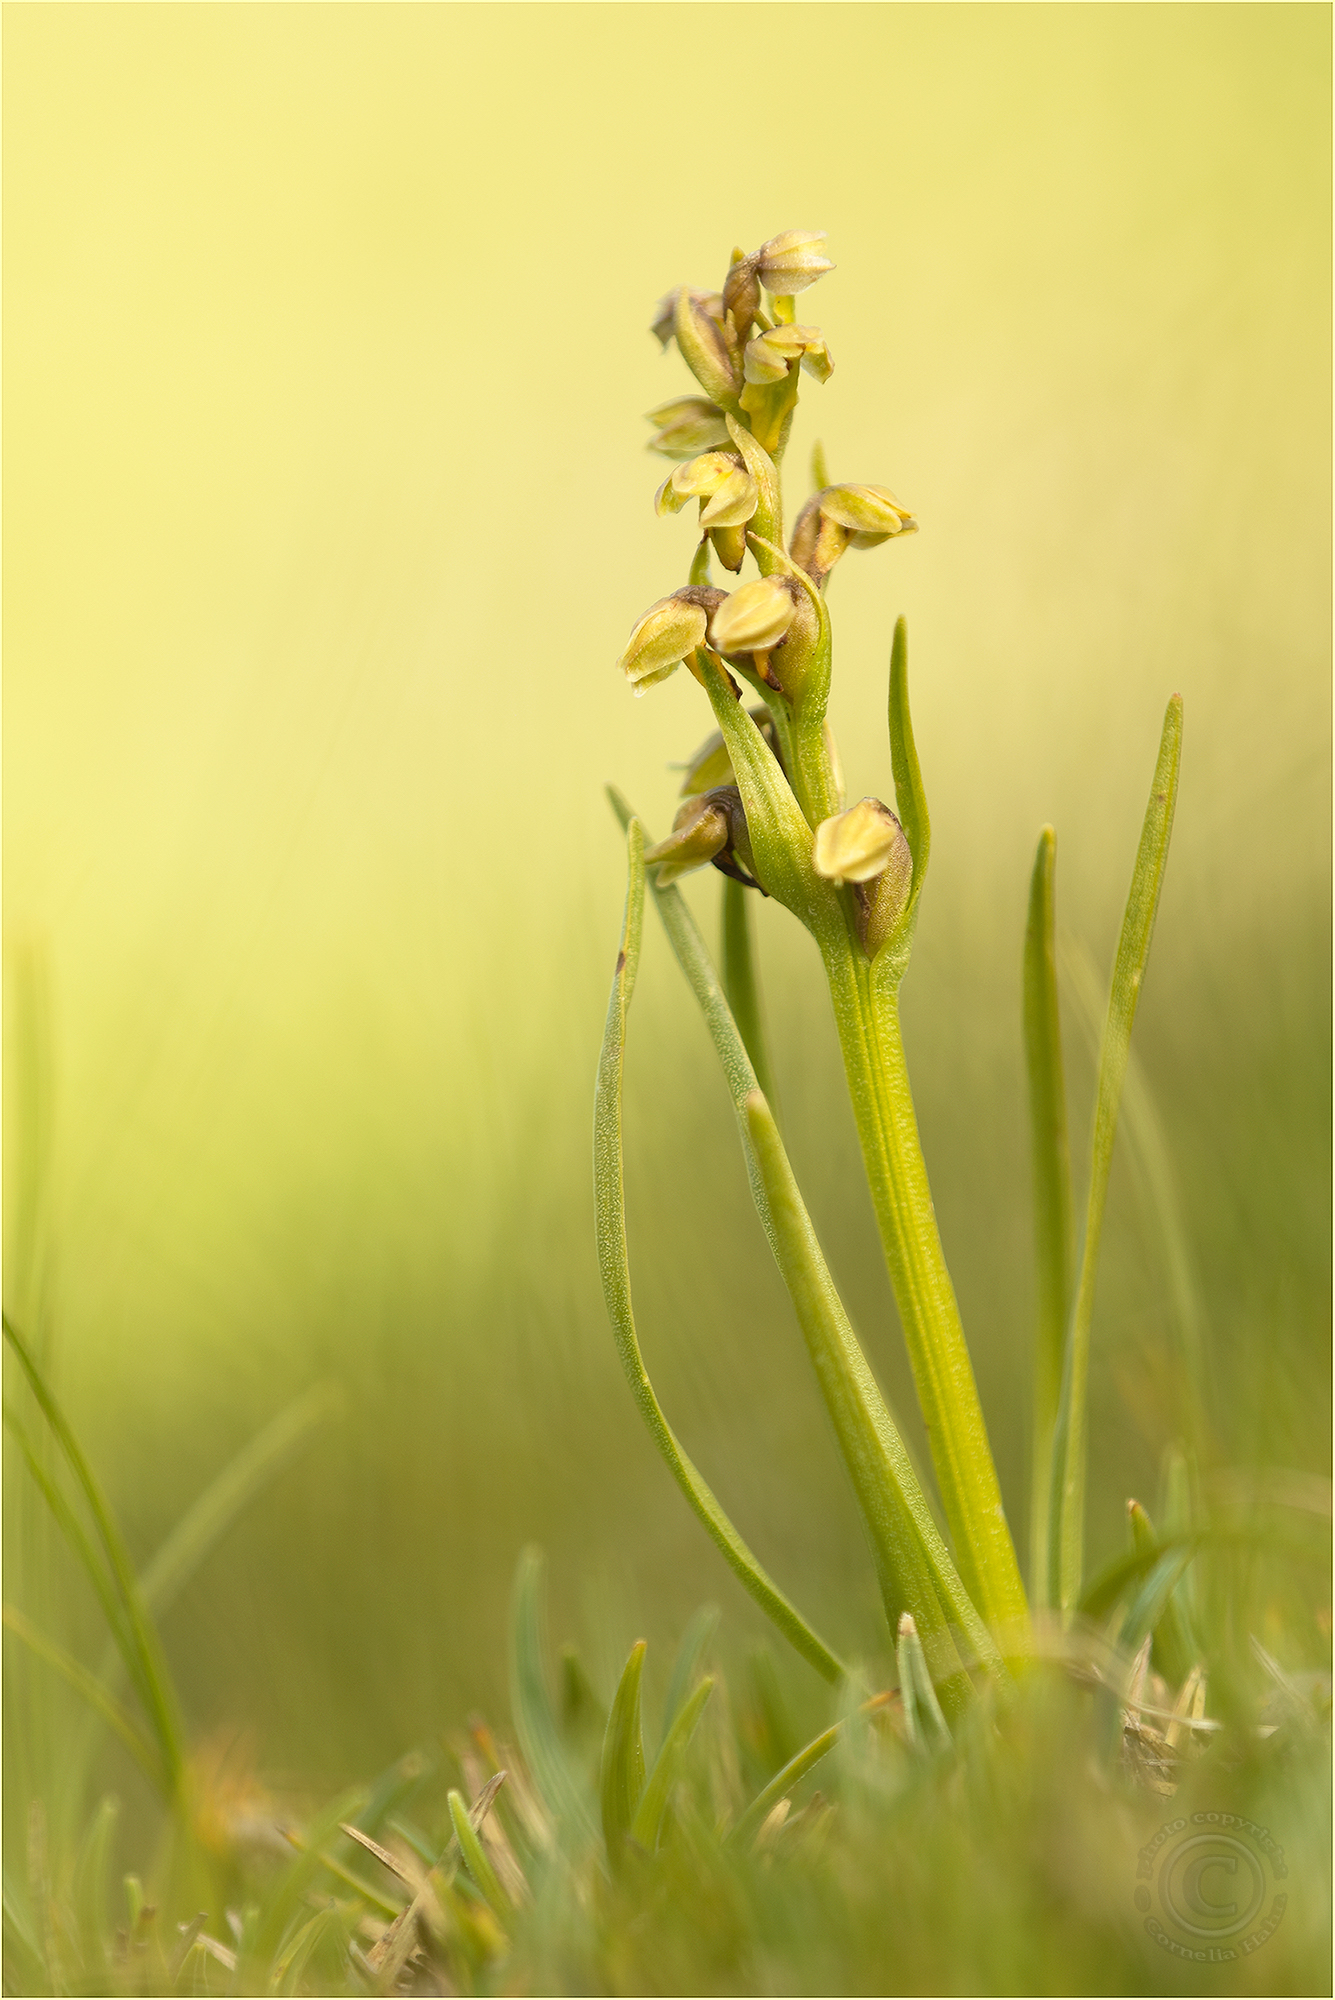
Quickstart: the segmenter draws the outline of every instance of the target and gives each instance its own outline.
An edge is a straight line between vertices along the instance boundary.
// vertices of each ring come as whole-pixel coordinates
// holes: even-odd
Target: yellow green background
[[[730,249],[794,226],[825,228],[837,268],[802,304],[831,342],[834,379],[805,389],[787,472],[790,507],[819,434],[836,476],[890,483],[922,522],[916,540],[847,559],[832,584],[838,727],[853,796],[889,788],[882,710],[891,622],[906,612],[935,847],[904,1011],[928,1160],[1013,1517],[1023,1520],[1030,1280],[1018,956],[1035,830],[1058,824],[1062,921],[1107,970],[1166,695],[1186,695],[1186,774],[1138,1043],[1161,1113],[1203,1284],[1207,1394],[1221,1458],[1319,1470],[1325,1455],[1329,10],[1317,5],[11,5],[5,11],[8,1241],[10,1304],[39,1337],[141,1556],[254,1430],[313,1381],[342,1384],[343,1408],[203,1568],[165,1627],[196,1730],[252,1730],[260,1761],[316,1782],[366,1770],[479,1703],[501,1712],[505,1596],[523,1542],[549,1550],[558,1636],[579,1634],[598,1679],[639,1631],[666,1643],[701,1598],[717,1597],[734,1647],[759,1628],[641,1434],[606,1332],[593,1261],[588,1157],[592,1075],[620,916],[623,854],[600,788],[614,778],[659,832],[709,716],[686,675],[635,702],[613,664],[636,616],[686,576],[690,520],[655,520],[643,411],[691,385],[645,331],[657,297],[675,283],[720,284]],[[629,1171],[635,1276],[649,1365],[685,1441],[758,1551],[836,1644],[873,1659],[883,1640],[855,1518],[746,1194],[723,1089],[664,943],[652,932],[631,1031]],[[911,1399],[812,951],[770,907],[759,920],[778,1063],[797,1165],[868,1351],[902,1407]],[[1165,1273],[1143,1203],[1119,1171],[1096,1330],[1093,1556],[1118,1546],[1126,1494],[1151,1498],[1173,1422]],[[99,1646],[94,1614],[60,1572],[48,1582],[70,1644]],[[1069,1064],[1081,1135],[1091,1067],[1077,1036]],[[690,889],[712,928],[718,877]]]

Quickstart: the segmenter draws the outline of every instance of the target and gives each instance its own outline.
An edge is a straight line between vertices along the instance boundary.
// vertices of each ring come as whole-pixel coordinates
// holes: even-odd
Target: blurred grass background
[[[1228,1463],[1324,1471],[1328,1422],[1328,11],[1317,6],[109,6],[6,10],[8,1284],[144,1557],[243,1441],[312,1381],[343,1384],[343,1412],[238,1525],[170,1614],[165,1633],[195,1731],[249,1732],[262,1765],[319,1787],[372,1769],[475,1704],[502,1711],[505,1602],[518,1548],[536,1537],[551,1555],[557,1637],[579,1633],[602,1683],[637,1632],[666,1643],[702,1597],[720,1601],[733,1647],[760,1631],[639,1430],[606,1330],[593,1258],[588,1163],[592,1075],[621,910],[623,854],[600,787],[615,778],[659,831],[709,716],[687,676],[634,703],[612,665],[634,617],[686,575],[691,526],[654,520],[641,412],[690,385],[643,329],[671,284],[718,285],[730,250],[791,226],[825,227],[838,268],[809,299],[838,363],[830,385],[805,388],[787,483],[795,505],[811,438],[825,437],[834,476],[888,481],[921,518],[915,542],[846,561],[833,585],[839,729],[853,796],[889,788],[882,709],[891,622],[906,612],[935,847],[904,1015],[926,1150],[1013,1519],[1023,1522],[1031,1291],[1018,960],[1032,839],[1057,823],[1062,921],[1108,967],[1167,693],[1186,694],[1187,753],[1173,858],[1137,1038],[1177,1170],[1202,1292],[1213,1453]],[[882,1644],[871,1577],[785,1302],[748,1204],[723,1088],[663,942],[651,932],[631,1034],[628,1173],[642,1338],[673,1422],[760,1554],[838,1646],[873,1657]],[[813,952],[770,907],[760,919],[778,1064],[797,1164],[858,1327],[901,1409],[912,1401]],[[1092,1557],[1119,1546],[1126,1494],[1151,1498],[1175,1423],[1167,1282],[1156,1239],[1122,1163],[1097,1313]],[[75,1585],[11,1573],[86,1654],[102,1640]],[[1077,1132],[1092,1073],[1072,1042]],[[690,893],[712,929],[713,873]]]

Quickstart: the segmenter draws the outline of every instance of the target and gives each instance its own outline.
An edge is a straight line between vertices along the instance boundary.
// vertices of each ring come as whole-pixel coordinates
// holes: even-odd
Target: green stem
[[[732,1014],[764,1095],[777,1113],[777,1099],[763,1020],[755,962],[750,903],[746,887],[735,879],[723,878],[721,971],[723,986]]]
[[[897,982],[876,979],[851,926],[851,914],[841,934],[827,928],[818,938],[831,991],[847,1079],[883,1249],[900,1314],[943,1504],[966,1588],[1005,1650],[1025,1650],[1027,1607],[958,1308],[940,1240],[905,1063],[898,1016]]]
[[[955,1540],[965,1588],[1006,1650],[1026,1649],[1027,1609],[956,1303],[939,1238],[899,1036],[897,993],[905,957],[892,940],[879,957],[875,976],[857,935],[853,891],[837,889],[814,873],[810,826],[758,730],[706,654],[701,672],[742,793],[758,868],[767,888],[807,926],[822,951],[882,1244],[898,1303],[949,1526]],[[917,761],[900,741],[906,787],[914,781]],[[925,861],[925,814],[921,842]]]
[[[773,1250],[792,1299],[808,1351],[865,1524],[891,1632],[907,1609],[922,1630],[933,1677],[953,1714],[966,1709],[973,1691],[959,1660],[950,1628],[952,1616],[975,1643],[983,1638],[974,1611],[932,1519],[903,1446],[834,1288],[767,1104],[758,1091],[745,1099],[746,1131],[765,1194]]]
[[[788,1289],[867,1532],[892,1632],[905,1609],[917,1620],[944,1700],[955,1714],[970,1700],[970,1684],[961,1669],[956,1637],[962,1636],[967,1654],[995,1673],[1000,1665],[997,1649],[946,1548],[904,1446],[842,1306],[774,1123],[704,947],[678,889],[654,887],[655,901],[677,958],[700,1004],[732,1096],[757,1211]],[[628,807],[613,793],[613,804],[634,830]],[[634,880],[636,844],[632,830],[631,853]]]

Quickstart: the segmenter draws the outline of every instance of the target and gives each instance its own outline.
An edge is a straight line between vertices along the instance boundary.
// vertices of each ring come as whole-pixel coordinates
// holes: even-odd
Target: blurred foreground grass
[[[556,1631],[578,1635],[603,1695],[638,1632],[657,1663],[703,1597],[723,1606],[722,1655],[739,1661],[757,1629],[636,1427],[603,1320],[592,1253],[587,1158],[590,1085],[619,913],[621,854],[600,785],[615,776],[659,830],[704,721],[682,676],[649,704],[627,702],[609,661],[662,576],[662,541],[634,414],[668,393],[641,320],[716,241],[642,94],[680,59],[683,16],[673,8],[148,9],[9,9],[5,22],[7,305],[8,1285],[144,1558],[244,1441],[314,1382],[338,1385],[343,1404],[188,1585],[164,1626],[193,1735],[250,1746],[268,1780],[324,1797],[501,1695],[506,1600],[517,1549],[536,1534],[551,1554]],[[924,523],[916,545],[838,580],[839,723],[853,793],[882,786],[882,696],[892,614],[908,612],[936,848],[904,1017],[928,1160],[1012,1515],[1022,1515],[1030,1279],[1018,1016],[1025,878],[1034,828],[1051,817],[1062,836],[1062,921],[1106,969],[1157,716],[1170,687],[1186,693],[1188,741],[1178,828],[1137,1046],[1167,1139],[1196,1283],[1212,1462],[1320,1474],[1328,1452],[1326,14],[1317,8],[996,9],[826,7],[803,55],[806,133],[728,217],[750,241],[796,221],[827,227],[838,263],[821,304],[837,363],[879,385],[861,477],[890,479]],[[637,1289],[655,1378],[689,1446],[756,1547],[838,1645],[886,1670],[859,1534],[735,1160],[725,1098],[664,951],[649,950],[630,1062],[629,1166]],[[1119,1546],[1126,1495],[1153,1496],[1176,1423],[1172,1290],[1154,1209],[1121,1158],[1096,1326],[1093,1559]],[[813,965],[763,924],[776,1054],[798,1170],[859,1331],[901,1410],[912,1404]],[[40,1671],[12,1666],[7,1809],[78,1813],[56,1779],[73,1712]],[[87,1658],[102,1644],[96,1611],[12,1487],[9,1589]],[[1255,1617],[1295,1672],[1323,1656],[1312,1590],[1290,1585]],[[712,62],[747,64],[757,36],[788,37],[796,9],[711,7]],[[137,1782],[110,1754],[98,1777],[126,1793],[130,1850],[146,1830]],[[797,1677],[787,1697],[815,1728],[815,1694]],[[823,435],[841,453],[837,374]]]

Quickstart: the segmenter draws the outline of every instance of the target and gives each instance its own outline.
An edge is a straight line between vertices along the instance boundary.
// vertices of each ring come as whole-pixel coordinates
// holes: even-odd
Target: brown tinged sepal
[[[756,877],[741,793],[735,785],[726,785],[689,797],[676,813],[672,834],[645,853],[646,866],[657,865],[659,887],[666,887],[682,875],[710,864],[746,886],[761,887]]]
[[[816,874],[839,885],[852,885],[857,901],[859,935],[868,958],[873,960],[894,935],[908,905],[912,884],[913,864],[908,842],[897,816],[878,799],[866,797],[852,807],[821,822],[816,830],[813,864]]]
[[[710,617],[727,594],[711,587],[688,585],[652,605],[635,625],[618,664],[637,696],[669,677],[684,662],[689,660],[705,640]]]
[[[789,547],[793,558],[820,586],[848,547],[863,549],[878,546],[896,536],[917,532],[918,522],[887,488],[879,486],[846,484],[826,487],[809,498],[795,521]]]
[[[734,337],[740,345],[745,342],[759,310],[761,290],[758,274],[758,252],[749,256],[735,251],[733,260],[723,287],[722,298],[723,313],[730,321]]]

